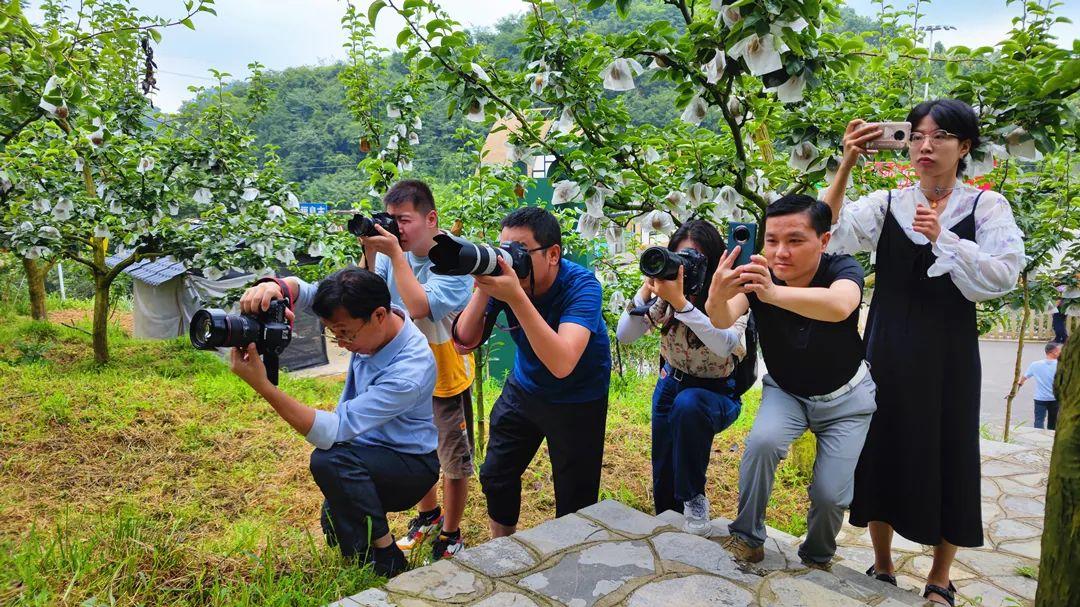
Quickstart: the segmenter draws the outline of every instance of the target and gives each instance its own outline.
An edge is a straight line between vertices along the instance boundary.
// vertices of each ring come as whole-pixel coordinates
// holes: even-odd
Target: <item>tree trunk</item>
[[[1026,331],[1030,318],[1029,290],[1026,275],[1021,274],[1021,285],[1023,296],[1023,313],[1018,338],[1018,342],[1014,368],[1014,376],[1011,389],[1007,397],[1003,436],[1003,441],[1008,443],[1011,420],[1011,412],[1013,401],[1018,391],[1022,365],[1022,358]]]
[[[108,348],[108,338],[109,286],[106,275],[94,273],[95,291],[93,313],[92,339],[95,363],[102,364],[108,362],[109,355]]]
[[[38,261],[26,258],[21,258],[28,282],[28,286],[30,299],[31,315],[34,320],[42,321],[47,320],[46,293],[45,284],[45,272],[43,267]]]
[[[621,343],[614,335],[612,340],[615,345],[616,357],[618,372],[620,378],[625,378],[624,372],[622,355],[621,350]]]
[[[109,355],[108,348],[108,320],[110,287],[114,276],[110,271],[105,261],[106,245],[104,239],[93,238],[93,259],[95,267],[93,273],[95,288],[93,315],[92,340],[95,362],[100,365],[108,362]]]
[[[1055,390],[1059,399],[1059,410],[1051,459],[1046,499],[1045,517],[1041,548],[1041,562],[1035,607],[1045,607],[1061,605],[1080,605],[1080,576],[1075,575],[1080,569],[1080,342],[1074,337],[1069,339],[1061,355],[1055,380]]]

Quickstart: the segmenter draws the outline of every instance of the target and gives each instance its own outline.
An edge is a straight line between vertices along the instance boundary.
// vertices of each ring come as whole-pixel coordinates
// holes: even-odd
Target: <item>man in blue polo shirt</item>
[[[1022,386],[1030,377],[1035,377],[1036,381],[1034,400],[1034,428],[1055,430],[1059,405],[1054,390],[1054,378],[1056,373],[1058,360],[1062,347],[1061,343],[1050,341],[1044,347],[1045,359],[1034,362],[1030,365],[1018,382]]]
[[[409,510],[438,481],[437,432],[433,422],[432,399],[436,376],[434,358],[425,337],[403,310],[391,305],[389,289],[382,277],[363,269],[350,268],[336,272],[319,283],[318,288],[301,282],[298,293],[292,293],[299,308],[311,307],[341,346],[352,353],[344,390],[333,412],[308,407],[271,384],[253,344],[246,350],[234,349],[231,359],[231,369],[261,395],[285,421],[316,447],[311,456],[310,470],[325,499],[320,519],[329,544],[338,546],[345,557],[371,563],[378,574],[390,577],[406,568],[406,558],[390,534],[385,512]]]
[[[532,273],[520,281],[510,266],[500,258],[501,275],[475,277],[477,290],[455,325],[454,338],[461,351],[473,350],[487,339],[499,313],[505,313],[509,333],[517,347],[514,367],[491,411],[491,426],[486,458],[479,475],[486,499],[493,538],[514,533],[520,513],[521,478],[543,440],[547,440],[554,484],[557,517],[567,514],[596,502],[599,490],[611,365],[607,328],[602,316],[602,286],[588,269],[562,258],[561,233],[557,219],[543,208],[525,207],[510,213],[501,223],[500,242],[518,242],[529,251]]]

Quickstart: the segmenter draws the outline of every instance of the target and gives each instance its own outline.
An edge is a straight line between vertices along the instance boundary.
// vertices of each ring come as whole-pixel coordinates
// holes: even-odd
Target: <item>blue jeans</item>
[[[732,394],[698,387],[686,387],[669,375],[671,369],[665,365],[654,389],[652,412],[652,460],[654,505],[656,514],[669,510],[682,512],[683,502],[705,492],[706,472],[712,448],[713,437],[733,423],[739,416],[742,402]]]
[[[1059,405],[1057,400],[1034,400],[1034,428],[1055,430]],[[1048,421],[1048,424],[1043,424]]]

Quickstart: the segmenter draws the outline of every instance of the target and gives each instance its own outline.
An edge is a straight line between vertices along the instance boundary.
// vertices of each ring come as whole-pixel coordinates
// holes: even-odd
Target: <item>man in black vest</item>
[[[765,212],[763,256],[755,255],[748,264],[732,268],[739,250],[730,251],[721,261],[710,288],[707,310],[714,326],[729,328],[748,308],[754,313],[768,375],[764,376],[761,403],[740,464],[738,517],[731,523],[725,546],[739,559],[756,563],[764,558],[765,512],[778,464],[793,441],[808,429],[817,436],[817,451],[811,487],[807,537],[798,551],[805,565],[826,569],[836,549],[836,540],[853,493],[853,475],[875,407],[876,390],[865,360],[865,348],[857,328],[865,273],[852,256],[824,254],[829,240],[831,213],[826,204],[804,195],[787,195],[770,204]]]

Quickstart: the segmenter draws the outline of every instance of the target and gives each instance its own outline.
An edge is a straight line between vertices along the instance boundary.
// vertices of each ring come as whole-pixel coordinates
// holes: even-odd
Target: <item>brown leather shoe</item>
[[[722,547],[731,553],[736,560],[751,563],[756,563],[761,562],[764,558],[764,549],[762,546],[752,547],[743,540],[734,535],[730,535],[721,542]]]
[[[801,559],[802,564],[806,567],[810,569],[814,569],[823,571],[827,572],[831,572],[832,561],[824,563],[820,563],[806,559]]]

